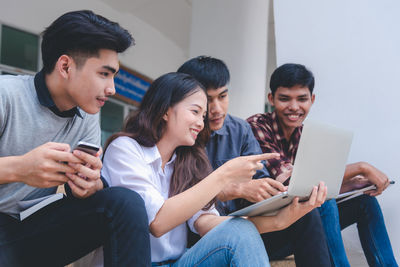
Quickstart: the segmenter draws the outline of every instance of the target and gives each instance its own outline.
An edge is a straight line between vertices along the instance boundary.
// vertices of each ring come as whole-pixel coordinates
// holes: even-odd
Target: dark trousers
[[[261,235],[270,260],[274,260],[281,259],[289,255],[294,254],[295,258],[296,267],[310,267],[314,266],[316,267],[331,266],[330,257],[327,245],[324,231],[318,210],[315,209],[304,216],[289,227],[283,230],[264,234]]]
[[[104,254],[105,266],[151,266],[148,221],[143,201],[137,193],[124,188],[112,187],[103,190],[86,199],[65,198],[46,207],[21,222],[5,214],[0,213],[0,266],[64,266],[80,258],[100,246],[104,246]]]

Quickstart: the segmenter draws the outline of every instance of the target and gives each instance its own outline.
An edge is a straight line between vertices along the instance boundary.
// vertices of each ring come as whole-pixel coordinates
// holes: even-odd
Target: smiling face
[[[221,129],[223,125],[228,110],[229,102],[228,90],[226,86],[224,86],[217,89],[207,89],[208,106],[208,110],[209,124],[211,131],[215,131]]]
[[[108,99],[107,97],[115,94],[114,77],[119,67],[118,56],[115,51],[106,49],[100,49],[98,57],[89,57],[82,66],[77,66],[73,61],[68,67],[68,79],[66,83],[66,89],[64,99],[64,107],[67,109],[77,106],[89,114],[94,114],[100,111],[100,109]]]
[[[169,108],[167,112],[163,117],[166,122],[166,129],[162,138],[168,140],[173,143],[175,147],[182,146],[193,146],[199,133],[204,127],[204,121],[207,111],[207,97],[203,90],[198,87],[198,91],[190,95],[174,106]]]
[[[290,88],[282,87],[278,87],[274,95],[270,93],[268,97],[270,104],[275,107],[275,112],[278,118],[280,126],[283,130],[285,136],[288,141],[295,128],[301,126],[303,122],[308,114],[311,107],[315,99],[315,94],[311,95],[310,90],[306,87],[298,86],[298,85]]]

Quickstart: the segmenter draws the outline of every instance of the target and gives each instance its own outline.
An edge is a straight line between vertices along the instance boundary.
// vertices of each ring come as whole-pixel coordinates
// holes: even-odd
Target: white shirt
[[[134,139],[127,137],[117,137],[108,147],[104,157],[104,161],[102,171],[102,175],[106,179],[110,186],[119,186],[128,188],[137,192],[144,200],[147,213],[150,224],[154,219],[159,210],[168,198],[171,177],[174,169],[175,153],[172,158],[165,166],[163,171],[161,167],[162,163],[161,157],[157,147],[145,147],[140,145]],[[162,236],[157,238],[150,234],[151,254],[151,258],[152,262],[159,262],[173,259],[177,259],[184,253],[187,242],[187,230],[186,223],[183,223]],[[207,211],[201,210],[186,222],[192,231],[197,233],[193,225],[199,216],[205,213],[209,213],[219,215],[214,206]]]

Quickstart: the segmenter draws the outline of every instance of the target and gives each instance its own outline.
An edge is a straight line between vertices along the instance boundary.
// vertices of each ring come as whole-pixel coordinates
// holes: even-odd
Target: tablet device
[[[351,199],[359,196],[363,194],[367,191],[376,189],[376,186],[374,185],[370,185],[363,188],[358,189],[343,193],[338,195],[336,199],[337,203],[338,204]],[[396,182],[392,180],[391,182],[390,180],[389,186],[394,184]]]

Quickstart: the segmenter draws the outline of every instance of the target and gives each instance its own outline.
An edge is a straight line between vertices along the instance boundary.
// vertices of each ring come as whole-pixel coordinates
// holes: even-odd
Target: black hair
[[[230,77],[229,71],[226,65],[222,60],[207,56],[199,56],[186,61],[177,71],[181,73],[185,73],[190,75],[197,79],[207,89],[217,89],[221,87],[225,86],[229,83]]]
[[[65,13],[57,19],[42,33],[43,35],[41,47],[44,72],[48,74],[52,72],[57,61],[60,56],[65,54],[70,56],[75,60],[78,67],[84,64],[87,58],[94,56],[98,56],[99,49],[109,49],[119,53],[124,51],[134,43],[134,40],[129,32],[118,24],[107,19],[88,10],[83,10]]]
[[[142,146],[149,147],[156,145],[163,135],[166,127],[166,123],[163,117],[167,112],[169,108],[177,104],[189,96],[199,91],[203,91],[206,95],[205,88],[196,79],[189,75],[181,73],[167,73],[156,79],[151,85],[144,96],[138,111],[128,117],[122,131],[111,136],[107,141],[105,147],[105,152],[110,143],[119,136],[127,136],[134,139]],[[175,149],[176,157],[174,164],[174,171],[171,178],[169,196],[173,196],[186,190],[200,181],[212,172],[212,168],[210,164],[204,148],[209,138],[210,132],[206,115],[204,123],[204,128],[199,134],[193,146],[181,146]],[[206,207],[208,209],[215,200],[214,198]]]
[[[297,85],[308,88],[311,95],[313,92],[315,80],[313,75],[311,71],[307,69],[304,65],[291,63],[287,63],[279,67],[272,73],[270,83],[270,87],[272,95],[275,95],[276,90],[280,87],[290,88]]]
[[[180,102],[185,98],[201,90],[205,92],[204,87],[196,79],[189,75],[181,73],[168,73],[161,76],[154,81],[149,88],[143,98],[137,115],[134,116],[127,120],[125,127],[126,132],[133,132],[137,133],[136,141],[143,146],[154,146],[159,141],[163,134],[165,129],[165,121],[163,117],[167,112],[169,108]],[[203,139],[198,137],[197,140],[201,141]]]

